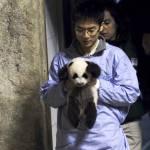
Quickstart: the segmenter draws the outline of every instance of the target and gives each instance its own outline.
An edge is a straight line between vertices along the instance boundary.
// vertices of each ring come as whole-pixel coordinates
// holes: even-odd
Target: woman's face
[[[105,41],[110,40],[112,41],[116,39],[117,25],[114,19],[111,15],[109,11],[107,10],[105,10],[104,13],[104,20],[102,24],[102,28],[103,27],[101,32],[100,35],[101,35],[107,40]]]

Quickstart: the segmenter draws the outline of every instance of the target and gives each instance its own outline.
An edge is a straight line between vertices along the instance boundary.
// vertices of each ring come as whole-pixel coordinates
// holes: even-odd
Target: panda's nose
[[[78,85],[76,86],[81,87],[85,85],[83,84],[85,83],[81,82],[76,84]]]

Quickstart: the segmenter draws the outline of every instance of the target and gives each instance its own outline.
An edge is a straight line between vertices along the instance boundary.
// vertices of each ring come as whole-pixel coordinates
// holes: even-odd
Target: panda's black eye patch
[[[79,76],[75,73],[72,78],[73,79],[77,78]]]
[[[87,79],[88,77],[88,76],[85,72],[82,76]]]
[[[73,63],[72,61],[68,66],[70,67]]]

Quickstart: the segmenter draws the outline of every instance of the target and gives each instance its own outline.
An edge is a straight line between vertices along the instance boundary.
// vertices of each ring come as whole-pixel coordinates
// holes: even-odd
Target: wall
[[[59,51],[63,49],[64,45],[63,25],[62,8],[62,1],[56,0],[46,0],[46,20],[46,35],[47,41],[48,59],[48,69],[50,66],[50,64],[54,55]],[[57,116],[57,109],[55,109],[51,108],[51,120],[53,145],[53,150],[55,149],[56,141]]]
[[[47,145],[49,145],[49,150],[51,146],[51,141],[50,132],[47,132],[47,121],[46,119],[48,115],[45,105],[40,102],[39,88],[41,83],[46,79],[47,73],[47,62],[45,42],[45,32],[44,11],[43,7],[44,5],[43,0],[5,0],[1,0],[0,3],[0,150],[43,150],[48,148]]]

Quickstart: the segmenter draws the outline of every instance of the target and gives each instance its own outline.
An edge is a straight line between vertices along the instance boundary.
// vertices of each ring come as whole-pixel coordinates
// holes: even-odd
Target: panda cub
[[[92,128],[95,122],[97,114],[96,108],[98,99],[98,91],[99,83],[97,79],[100,75],[100,67],[96,64],[94,63],[78,57],[73,59],[66,65],[60,70],[59,75],[60,80],[64,80],[64,86],[67,93],[67,114],[70,121],[72,125],[76,128],[78,127],[79,123],[84,122],[85,126],[88,128]]]

